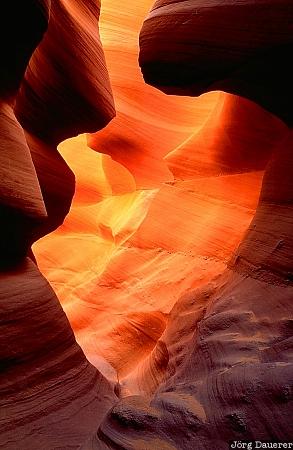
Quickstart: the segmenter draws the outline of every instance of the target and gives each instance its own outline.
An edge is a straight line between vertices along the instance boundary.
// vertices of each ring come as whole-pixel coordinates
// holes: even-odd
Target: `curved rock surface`
[[[3,63],[0,70],[0,108],[1,128],[0,145],[1,149],[0,166],[2,180],[0,194],[1,234],[0,242],[1,258],[1,266],[10,263],[13,259],[24,255],[30,244],[30,235],[37,223],[45,219],[47,215],[34,165],[31,156],[22,128],[14,115],[13,105],[28,62],[35,48],[41,40],[47,28],[49,13],[49,3],[41,0],[37,1],[32,0],[18,6],[16,2],[9,2],[2,6],[1,21],[0,50]],[[10,40],[5,35],[7,22],[14,23],[15,32]],[[28,29],[25,21],[30,18],[35,25],[34,33]],[[15,9],[19,6],[19,15],[15,16]],[[16,53],[19,57],[15,58]]]
[[[292,24],[293,6],[291,0],[261,0],[256,2],[251,0],[223,0],[194,1],[182,0],[177,1],[157,0],[145,22],[140,37],[141,54],[140,61],[146,82],[150,83],[169,93],[185,95],[198,95],[208,91],[218,89],[246,97],[258,103],[279,116],[286,122],[292,125],[290,98],[287,93],[292,75],[292,68],[287,57],[292,51],[293,40],[292,33]]]
[[[256,213],[247,232],[224,272],[181,298],[170,313],[165,331],[153,351],[128,378],[123,381],[126,395],[135,385],[134,396],[125,397],[110,412],[97,433],[83,448],[129,448],[226,449],[228,440],[272,440],[287,441],[291,440],[292,390],[292,229],[292,131],[286,127],[292,124],[292,88],[289,79],[288,53],[292,48],[292,2],[278,2],[220,1],[200,2],[157,1],[142,28],[140,61],[145,80],[169,93],[196,95],[217,88],[243,96],[257,103],[283,121],[278,123],[270,136],[265,132],[268,142],[259,138],[263,133],[255,133],[253,117],[260,107],[251,104],[251,113],[245,113],[248,102],[240,100],[236,110],[230,105],[220,109],[223,120],[213,153],[209,142],[213,140],[203,129],[200,135],[178,149],[168,157],[173,171],[178,179],[185,176],[192,180],[201,176],[200,163],[206,173],[216,173],[219,181],[223,172],[264,167],[268,160]],[[256,139],[257,157],[243,142],[245,123]],[[191,148],[200,147],[206,142],[208,152],[187,158]],[[225,140],[228,129],[235,141]],[[232,113],[225,122],[225,112],[231,108]],[[267,72],[269,61],[274,67]],[[233,120],[238,124],[233,133]],[[193,170],[193,160],[198,163]]]
[[[288,0],[157,1],[142,27],[140,62],[145,80],[168,93],[195,96],[213,90],[198,99],[168,96],[144,83],[137,63],[139,30],[152,2],[148,0],[123,5],[117,0],[104,0],[100,29],[118,114],[105,129],[97,133],[115,114],[111,90],[97,27],[100,6],[93,0],[30,1],[20,7],[15,43],[1,38],[1,50],[8,65],[1,70],[0,155],[1,266],[0,283],[1,325],[1,446],[6,450],[33,449],[186,449],[225,450],[230,439],[290,440],[292,408],[292,245],[293,216],[292,197],[292,106],[291,69],[288,60],[292,45],[292,2]],[[4,20],[14,20],[16,1],[2,8]],[[40,272],[29,247],[42,236],[33,246]]]
[[[182,143],[195,129],[202,126],[217,100],[218,94],[214,93],[196,105],[191,98],[166,97],[160,92],[145,84],[137,62],[139,50],[138,35],[144,19],[152,4],[151,0],[143,0],[139,2],[130,2],[121,11],[119,0],[106,0],[103,4],[101,19],[101,35],[115,99],[117,117],[101,132],[88,136],[88,145],[96,151],[107,154],[130,171],[135,179],[137,189],[153,189],[159,187],[162,182],[172,181],[173,178],[164,159],[165,155]]]
[[[85,1],[77,0],[58,0],[51,3],[48,29],[42,41],[34,53],[29,63],[22,86],[18,96],[15,109],[18,118],[27,131],[43,139],[48,143],[55,145],[67,138],[83,132],[96,131],[106,125],[115,114],[113,103],[112,94],[97,25],[99,14],[98,2],[94,0]]]
[[[71,328],[58,300],[48,283],[42,276],[33,262],[28,258],[11,270],[2,272],[0,281],[1,325],[3,332],[1,346],[1,447],[7,449],[52,448],[77,448],[86,438],[96,425],[96,421],[101,419],[113,401],[113,390],[110,385],[86,359],[82,351],[75,341]]]
[[[0,356],[1,362],[1,437],[0,444],[5,450],[78,448],[94,430],[116,397],[111,384],[87,361],[83,352],[76,342],[71,327],[55,294],[34,263],[30,247],[35,240],[58,227],[63,221],[70,208],[75,186],[74,175],[56,149],[59,140],[82,131],[91,131],[105,125],[114,115],[113,101],[97,27],[99,9],[96,2],[39,1],[32,0],[25,2],[8,2],[1,6],[1,34],[0,45],[3,64],[0,73],[1,110],[0,115],[1,146],[0,169],[1,270],[0,278],[1,332]],[[14,25],[13,39],[2,35],[6,21]],[[79,39],[73,40],[74,33]]]
[[[291,436],[292,390],[292,300],[291,259],[291,244],[292,236],[291,207],[283,200],[278,204],[272,203],[273,197],[267,197],[268,188],[276,177],[276,164],[272,170],[268,169],[256,215],[246,236],[228,270],[208,284],[186,295],[177,302],[170,314],[166,330],[161,337],[157,348],[130,379],[125,381],[125,388],[136,386],[136,396],[125,398],[112,410],[96,436],[83,448],[103,448],[98,441],[102,441],[112,448],[120,445],[124,448],[152,448],[156,442],[164,442],[167,448],[186,449],[196,447],[207,449],[226,449],[228,440],[266,440],[289,441]],[[292,150],[292,131],[277,150],[276,160],[282,161],[288,149]],[[287,164],[285,170],[280,163],[278,180],[286,180]],[[263,220],[266,214],[275,215],[275,221]],[[287,179],[286,187],[291,186]],[[162,345],[168,350],[162,351]]]
[[[238,245],[251,219],[258,200],[263,168],[269,157],[270,149],[283,133],[284,125],[274,117],[248,100],[217,92],[206,95],[196,102],[192,99],[169,97],[144,84],[137,67],[137,37],[132,30],[137,31],[150,3],[130,4],[121,15],[113,15],[118,6],[113,0],[104,3],[101,30],[117,108],[117,116],[106,129],[88,137],[89,146],[105,153],[96,155],[87,148],[84,135],[59,145],[60,151],[77,176],[77,188],[72,209],[64,224],[53,234],[38,242],[34,247],[39,266],[54,288],[72,325],[77,339],[90,361],[106,374],[116,380],[128,376],[153,348],[165,327],[167,318],[174,304],[182,294],[204,283],[223,270],[232,252]],[[156,175],[158,166],[169,170],[167,179]],[[134,357],[129,360],[130,350]],[[78,152],[82,157],[76,158]]]

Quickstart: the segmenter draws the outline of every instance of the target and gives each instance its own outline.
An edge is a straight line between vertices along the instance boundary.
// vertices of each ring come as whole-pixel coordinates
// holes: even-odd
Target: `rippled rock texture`
[[[122,5],[116,0],[104,0],[99,24],[110,77],[109,81],[97,27],[99,8],[94,0],[27,1],[24,7],[15,2],[3,8],[5,20],[14,20],[16,6],[20,8],[14,42],[1,37],[3,58],[7,63],[1,74],[1,147],[0,168],[4,176],[0,191],[2,269],[0,287],[2,331],[1,354],[2,369],[1,444],[5,449],[188,449],[225,450],[232,439],[291,440],[292,374],[293,219],[292,114],[291,68],[293,7],[290,0],[158,1],[145,0]]]
[[[209,188],[227,178],[232,173],[253,174],[256,169],[266,168],[256,213],[241,243],[223,272],[176,302],[169,316],[166,328],[153,352],[138,368],[131,381],[136,383],[138,395],[123,399],[109,414],[97,433],[85,448],[101,448],[101,441],[112,447],[133,448],[226,449],[228,439],[248,439],[289,440],[291,435],[292,395],[292,207],[292,131],[288,128],[292,123],[292,89],[288,56],[292,49],[292,2],[215,1],[210,2],[190,1],[157,1],[145,22],[140,37],[141,50],[140,61],[145,80],[168,93],[197,95],[216,88],[245,97],[255,103],[239,98],[227,99],[224,106],[215,110],[199,133],[166,158],[176,177],[190,180],[199,179],[203,190],[207,176]],[[224,225],[216,235],[222,243],[228,234]],[[276,115],[269,118],[265,109]],[[218,251],[218,241],[213,242]]]
[[[83,131],[91,131],[105,125],[114,115],[113,100],[97,29],[99,9],[95,2],[30,0],[25,2],[5,2],[1,7],[1,62],[0,163],[1,185],[0,189],[1,251],[0,295],[1,313],[1,447],[7,449],[34,449],[77,448],[95,428],[112,403],[115,396],[111,385],[87,360],[76,342],[70,325],[53,290],[38,270],[30,249],[32,243],[61,224],[69,210],[75,187],[74,175],[58,152],[56,146],[63,139]],[[11,26],[9,37],[3,34],[8,22]]]

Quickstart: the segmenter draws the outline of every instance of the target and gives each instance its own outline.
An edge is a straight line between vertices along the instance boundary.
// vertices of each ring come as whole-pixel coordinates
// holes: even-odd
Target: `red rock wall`
[[[0,299],[2,308],[1,373],[2,447],[6,449],[105,448],[146,449],[226,449],[229,439],[289,440],[292,409],[292,163],[291,69],[288,56],[292,45],[292,3],[288,0],[184,2],[157,1],[142,27],[139,59],[145,81],[170,94],[182,94],[183,98],[166,95],[144,83],[138,65],[138,34],[152,1],[131,2],[122,8],[117,0],[104,0],[101,21],[101,34],[110,73],[111,89],[97,27],[99,8],[96,1],[27,1],[15,19],[16,3],[3,7],[4,21],[16,20],[15,43],[1,36],[1,50],[6,64],[1,73],[1,144],[0,170],[3,175],[0,189],[1,251]],[[183,97],[213,91],[197,99]],[[33,246],[39,268],[29,247],[42,236]],[[112,88],[117,111],[115,119]]]
[[[0,294],[1,310],[1,449],[77,448],[94,429],[112,403],[115,396],[111,385],[87,360],[76,342],[70,325],[55,294],[36,266],[30,247],[33,242],[61,224],[69,210],[75,187],[74,175],[56,149],[60,139],[85,131],[97,130],[112,118],[114,110],[110,87],[96,24],[100,12],[95,2],[39,1],[30,0],[25,2],[8,2],[1,6],[1,33],[0,46],[2,63],[0,75],[1,94],[0,133],[1,156],[0,161],[1,182],[0,187],[1,253]],[[2,35],[9,22],[11,37]]]
[[[114,407],[96,434],[84,448],[98,448],[103,441],[109,448],[127,448],[226,449],[228,440],[255,439],[289,441],[291,436],[292,392],[292,334],[291,326],[292,300],[292,167],[290,155],[292,150],[292,132],[286,127],[292,124],[290,70],[288,56],[292,48],[290,25],[292,21],[292,4],[288,2],[174,2],[156,2],[142,29],[140,63],[146,81],[169,93],[196,95],[217,88],[246,97],[257,104],[242,99],[218,109],[219,121],[211,117],[199,135],[189,141],[170,156],[171,169],[177,178],[195,179],[201,176],[201,168],[209,175],[208,186],[212,190],[214,174],[219,184],[225,173],[246,168],[251,173],[254,167],[266,167],[260,198],[254,218],[238,249],[228,263],[228,268],[207,283],[180,298],[170,313],[165,331],[153,351],[124,382],[125,389],[136,387],[136,396],[127,397]],[[267,113],[256,104],[274,113],[275,117],[264,134],[259,127]],[[216,235],[221,242],[227,236],[227,227]],[[217,135],[211,134],[210,124],[217,125]],[[252,134],[256,139],[254,148]]]

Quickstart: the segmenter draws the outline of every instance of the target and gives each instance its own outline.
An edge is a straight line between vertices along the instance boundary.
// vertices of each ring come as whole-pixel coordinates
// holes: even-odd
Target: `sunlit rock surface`
[[[182,294],[203,284],[222,271],[246,229],[257,204],[263,170],[270,150],[282,132],[282,125],[273,117],[246,100],[219,92],[211,93],[197,100],[177,97],[167,97],[144,83],[137,64],[138,48],[138,33],[151,2],[130,6],[120,15],[114,15],[118,5],[111,1],[104,3],[101,30],[117,108],[117,117],[103,130],[87,138],[89,146],[104,154],[96,154],[87,148],[85,135],[66,141],[59,146],[60,151],[77,177],[77,187],[72,209],[64,224],[53,234],[38,242],[34,247],[39,266],[51,283],[59,297],[79,342],[90,361],[106,374],[117,381],[127,375],[149,354],[164,331],[170,311]]]
[[[196,95],[219,88],[255,101],[250,103],[243,99],[228,99],[212,113],[200,132],[166,157],[179,184],[198,181],[202,193],[233,177],[235,181],[246,176],[245,187],[250,189],[245,198],[252,199],[258,185],[247,184],[256,169],[266,168],[262,184],[260,198],[253,220],[222,274],[209,277],[207,282],[178,299],[168,317],[166,329],[151,354],[121,383],[126,392],[138,395],[124,397],[111,411],[96,433],[83,448],[87,449],[110,448],[160,448],[225,450],[229,440],[255,439],[289,441],[292,436],[291,422],[292,410],[292,224],[292,131],[288,128],[292,123],[292,88],[289,80],[292,74],[287,58],[292,49],[291,27],[293,14],[292,2],[287,1],[242,2],[216,0],[208,2],[175,1],[157,1],[145,22],[140,37],[141,48],[140,61],[145,80],[166,92]],[[241,214],[233,221],[231,212],[225,210],[224,217],[228,223],[222,222],[217,216],[207,227],[210,237],[203,248],[206,252],[227,250],[226,246],[233,233],[227,225],[233,223],[232,230],[239,229]],[[231,187],[226,183],[224,204],[236,212],[241,197],[239,188],[233,203]],[[184,216],[177,201],[174,206],[185,219],[180,236],[183,241],[193,234],[184,229],[190,209]],[[196,255],[200,254],[201,234],[196,234],[194,240]],[[170,229],[165,230],[158,240],[163,242]],[[219,225],[214,237],[211,231]],[[265,109],[276,115],[270,117]],[[192,148],[196,155],[189,156]]]
[[[152,0],[122,4],[115,0],[104,0],[99,25],[109,73],[109,78],[97,28],[99,8],[95,0],[32,1],[20,7],[15,45],[1,36],[1,50],[8,65],[1,72],[1,144],[0,170],[1,254],[0,294],[2,327],[1,356],[1,446],[5,449],[187,449],[225,450],[230,439],[253,439],[290,440],[290,419],[292,415],[292,187],[292,95],[289,56],[292,52],[292,5],[289,0],[233,1],[157,1],[151,12]],[[13,20],[16,1],[2,9],[4,21]],[[184,97],[166,96],[162,91]],[[32,248],[39,268],[29,247],[38,239]],[[24,28],[26,21],[36,25]]]

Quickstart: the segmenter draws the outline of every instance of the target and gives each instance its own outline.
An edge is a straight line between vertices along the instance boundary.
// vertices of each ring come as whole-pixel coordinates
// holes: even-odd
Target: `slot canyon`
[[[293,442],[293,88],[293,0],[156,0],[130,0],[122,4],[117,0],[7,0],[1,4],[0,133],[0,313],[1,329],[0,352],[0,448],[6,450],[109,450],[228,450],[230,441]]]

